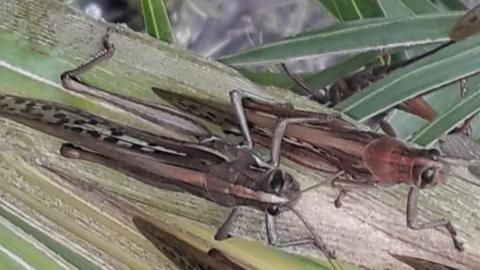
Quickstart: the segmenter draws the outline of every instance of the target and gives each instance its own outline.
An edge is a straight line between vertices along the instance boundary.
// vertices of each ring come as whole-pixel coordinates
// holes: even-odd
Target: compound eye
[[[436,177],[436,172],[435,168],[431,167],[423,171],[420,177],[420,188],[424,188],[429,185],[433,183]]]
[[[277,215],[279,212],[279,207],[276,205],[275,205],[268,207],[267,212],[267,213],[273,216]]]
[[[429,149],[428,151],[428,155],[430,159],[434,161],[438,161],[440,156],[440,152],[436,149]]]
[[[272,176],[270,180],[270,189],[276,194],[281,194],[284,184],[284,179],[282,171],[278,170]]]

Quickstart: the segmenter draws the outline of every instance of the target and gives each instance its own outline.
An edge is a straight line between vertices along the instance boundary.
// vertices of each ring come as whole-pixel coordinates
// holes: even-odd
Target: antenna
[[[480,178],[480,160],[474,159],[470,160],[458,158],[442,157],[439,160],[443,162],[447,165],[451,167],[452,165],[467,168],[469,172],[477,178]],[[479,182],[475,182],[468,179],[458,173],[455,172],[449,168],[447,172],[447,174],[455,177],[463,181],[473,185],[478,186],[480,187],[480,179],[479,181]]]
[[[301,191],[301,194],[303,194],[315,189],[326,184],[328,184],[332,182],[334,180],[338,178],[344,174],[346,172],[342,170],[340,170],[332,176],[328,178],[328,179],[321,182],[313,185]],[[480,168],[479,169],[480,171]]]

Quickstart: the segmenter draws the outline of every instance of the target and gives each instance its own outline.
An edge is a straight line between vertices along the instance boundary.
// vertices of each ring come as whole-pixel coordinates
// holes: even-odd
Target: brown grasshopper
[[[77,76],[91,68],[100,61],[113,55],[114,46],[108,41],[108,33],[103,40],[105,48],[90,61],[77,68],[62,74],[61,79],[67,91],[94,95],[140,116],[163,127],[197,137],[200,142],[189,142],[161,136],[123,125],[77,109],[56,103],[8,95],[0,95],[0,116],[13,120],[69,142],[62,145],[60,152],[64,157],[85,160],[112,168],[153,186],[167,190],[188,192],[216,203],[222,206],[233,208],[226,220],[220,227],[215,236],[215,240],[222,240],[230,237],[230,230],[240,206],[246,206],[265,212],[268,242],[275,246],[287,246],[312,243],[324,252],[328,259],[335,257],[334,252],[328,249],[321,239],[315,234],[306,220],[294,206],[302,194],[299,184],[292,176],[279,167],[279,150],[272,150],[270,162],[265,162],[255,153],[254,146],[247,126],[241,129],[246,131],[244,144],[235,145],[212,135],[206,128],[185,114],[171,109],[156,105],[143,103],[116,95],[109,94],[82,82]],[[312,239],[304,239],[282,243],[277,239],[274,216],[286,210],[292,210],[311,233]],[[238,122],[245,123],[245,115],[242,110],[238,115]],[[235,92],[231,100],[237,100]]]
[[[305,166],[318,170],[329,171],[336,174],[332,177],[332,185],[341,189],[335,201],[335,206],[340,207],[342,199],[349,190],[360,187],[390,186],[402,183],[410,186],[407,208],[407,227],[418,230],[443,226],[448,230],[457,250],[463,250],[463,243],[458,240],[456,231],[448,219],[442,218],[431,222],[421,223],[418,218],[417,203],[420,190],[438,185],[444,181],[451,165],[476,166],[473,162],[442,156],[437,149],[422,149],[409,146],[397,139],[381,134],[369,131],[360,130],[342,119],[332,118],[328,121],[319,122],[319,119],[327,119],[325,114],[316,112],[297,110],[284,104],[279,105],[269,102],[260,101],[248,93],[236,91],[238,100],[234,104],[242,104],[247,117],[246,124],[252,132],[253,140],[266,147],[283,143],[282,147],[271,148],[273,152],[280,151],[282,155]],[[238,133],[237,125],[242,127],[245,123],[237,122],[233,111],[227,106],[194,99],[159,89],[154,87],[153,91],[162,98],[181,109],[200,117],[210,115],[206,119],[222,126],[225,132]],[[196,109],[192,110],[193,105]]]

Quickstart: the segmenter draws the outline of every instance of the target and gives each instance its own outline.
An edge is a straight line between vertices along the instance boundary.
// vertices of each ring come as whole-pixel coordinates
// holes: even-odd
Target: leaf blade
[[[452,45],[403,69],[395,71],[390,74],[383,80],[373,84],[362,91],[352,96],[338,105],[337,108],[357,120],[362,120],[382,111],[405,100],[413,97],[441,87],[464,77],[470,76],[480,72],[480,68],[472,63],[471,59],[475,59],[480,53],[476,45],[479,37],[460,42]]]
[[[318,0],[328,12],[334,17],[340,21],[349,21],[363,19],[365,18],[382,17],[381,11],[376,1],[374,0],[351,0],[347,1],[341,0]]]
[[[479,104],[480,104],[480,76],[476,76],[470,80],[469,84],[473,84],[475,87],[468,87],[475,89],[470,91],[468,95],[462,99],[446,111],[424,127],[413,136],[410,140],[414,143],[425,146],[430,145],[436,141],[436,139],[450,131],[460,123],[480,110]]]
[[[462,2],[464,1],[458,0],[440,0],[444,6],[448,8],[450,10],[463,10],[467,9],[467,6]]]
[[[239,66],[244,65],[255,65],[282,62],[290,58],[304,58],[321,55],[332,54],[344,54],[383,50],[395,48],[429,44],[448,41],[448,30],[455,20],[459,17],[460,13],[455,12],[446,14],[437,14],[395,19],[371,19],[353,22],[341,23],[320,31],[306,33],[290,38],[260,46],[240,53],[224,57],[220,60],[227,64]],[[392,32],[405,33],[401,35],[392,35]]]
[[[155,38],[172,44],[174,40],[170,22],[167,9],[165,4],[163,0],[141,0],[140,2],[145,24],[146,30],[149,35]]]

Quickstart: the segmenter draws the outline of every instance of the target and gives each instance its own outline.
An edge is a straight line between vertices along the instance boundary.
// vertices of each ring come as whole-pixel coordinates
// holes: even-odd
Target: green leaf
[[[332,16],[336,18],[340,21],[348,21],[361,19],[368,18],[378,17],[382,17],[382,13],[375,0],[318,0]]]
[[[354,72],[371,61],[380,54],[374,52],[370,53],[359,54],[343,62],[311,75],[301,75],[310,86],[313,89],[321,89],[331,84],[340,78]],[[379,17],[383,16],[379,6],[375,1],[362,1],[358,2],[352,1],[349,2],[343,1],[320,0],[325,7],[332,12],[336,12],[335,16],[338,20],[343,21],[361,19],[371,17]],[[298,93],[305,93],[301,86],[291,80],[289,85],[277,85],[286,88],[291,88],[292,91]],[[346,15],[342,15],[342,12],[346,12]],[[347,14],[355,14],[354,16],[350,16]]]
[[[404,0],[400,1],[384,0],[379,0],[384,12],[388,18],[393,17],[406,17],[415,16],[421,14],[435,13],[440,11],[428,0]],[[426,123],[426,121],[412,114],[397,110],[395,110],[393,114],[389,118],[389,122],[396,131],[398,137],[403,138],[409,137],[414,132],[423,127]],[[404,51],[400,53],[396,53],[392,55],[392,62],[394,63],[408,59],[408,55],[419,55],[435,48],[435,44],[428,46],[423,46]],[[453,99],[441,99],[454,91],[441,91],[439,89],[432,95],[428,95],[423,97],[438,112],[438,110],[435,106],[438,102],[443,104],[443,101],[448,101],[447,108],[453,104]],[[431,96],[435,96],[434,102],[432,104],[432,100]]]
[[[424,127],[409,140],[415,143],[426,146],[430,145],[436,141],[436,139],[450,131],[466,119],[476,113],[480,110],[480,76],[476,76],[468,80],[467,87],[469,90],[467,96],[462,99],[449,109]]]
[[[468,7],[460,0],[440,0],[440,1],[448,10],[455,11],[460,11],[468,9]]]
[[[55,253],[57,255],[62,258],[73,266],[79,269],[100,269],[99,267],[85,257],[82,256],[60,242],[54,239],[49,235],[34,227],[30,224],[26,222],[19,217],[15,215],[6,208],[0,206],[0,216],[7,220],[16,227],[16,231],[22,231],[27,234],[32,238],[38,241]],[[9,267],[4,269],[10,269]]]
[[[382,50],[401,47],[408,47],[448,41],[448,31],[461,13],[448,13],[444,14],[425,15],[407,18],[393,19],[371,19],[351,22],[341,23],[320,31],[305,33],[298,36],[271,43],[223,58],[222,62],[233,65],[248,65],[283,62],[290,58],[305,58],[318,55],[333,54],[342,54]],[[403,33],[397,35],[391,33]]]
[[[294,83],[284,72],[262,71],[255,71],[247,69],[241,68],[236,68],[241,74],[255,83],[267,86],[275,86],[283,88],[290,88]]]
[[[278,249],[266,246],[257,242],[245,240],[240,238],[232,238],[227,241],[215,241],[212,236],[213,232],[204,228],[182,220],[182,223],[172,222],[169,224],[159,222],[138,217],[134,217],[134,222],[141,233],[147,237],[156,247],[173,261],[178,264],[183,265],[186,261],[192,265],[196,265],[200,264],[209,266],[234,265],[233,269],[276,269],[281,270],[285,269],[324,270],[328,270],[332,269],[332,265],[326,261],[313,259],[285,252]],[[362,268],[336,260],[333,262],[344,270],[359,270]],[[224,260],[218,260],[208,252],[214,250],[223,258],[227,258],[228,262]],[[210,269],[224,269],[222,268],[207,268]],[[180,231],[176,228],[182,228]]]
[[[11,263],[3,262],[10,264],[16,261],[19,269],[26,269],[30,268],[37,269],[65,269],[61,263],[55,261],[55,259],[51,257],[54,254],[45,254],[38,242],[31,238],[26,234],[14,230],[9,223],[2,219],[0,222],[0,246],[2,247],[1,251],[11,259]],[[8,251],[8,255],[4,253]],[[6,258],[4,257],[2,261]]]
[[[15,259],[11,257],[11,254],[6,254],[5,252],[1,251],[0,252],[0,269],[18,270],[22,270],[26,269],[21,265],[21,263],[16,261]]]
[[[414,13],[408,6],[403,3],[403,1],[393,0],[378,0],[379,5],[385,16],[385,17],[390,18],[396,18],[409,17],[414,15]]]
[[[340,63],[313,74],[300,74],[312,89],[322,89],[335,82],[335,81],[356,71],[367,64],[372,62],[380,53],[378,52],[369,52],[354,56]],[[300,93],[304,94],[304,90],[283,72],[274,72],[264,71],[266,72],[253,71],[242,68],[237,68],[238,71],[244,76],[256,83],[267,86],[274,86],[291,89],[294,93]]]
[[[335,0],[319,0],[319,1],[324,7],[330,15],[337,19],[337,20],[342,21],[354,20],[358,19],[357,13],[352,9],[354,8],[344,8],[342,9]]]
[[[436,13],[440,11],[440,9],[436,6],[429,0],[401,0],[400,2],[407,7],[416,14]]]
[[[337,80],[350,74],[356,71],[367,64],[372,62],[380,53],[378,52],[369,52],[354,56],[340,63],[313,74],[300,74],[312,89],[322,89],[333,83]],[[244,76],[256,83],[267,86],[275,86],[283,88],[288,88],[295,92],[303,95],[305,93],[301,86],[296,83],[283,72],[268,72],[270,71],[263,72],[253,71],[242,68],[237,68],[238,71]]]
[[[382,53],[378,52],[373,51],[375,52],[370,52],[359,54],[348,59],[338,64],[334,65],[314,74],[308,75],[303,76],[306,82],[314,89],[322,89],[330,85],[339,79],[353,73],[372,61]],[[292,89],[295,93],[301,91],[301,86],[295,84]]]
[[[146,30],[149,35],[157,39],[170,43],[174,40],[170,22],[167,9],[163,0],[140,0],[141,7],[145,23]]]
[[[413,16],[438,12],[438,11],[429,0],[403,0],[399,1],[389,0],[379,0],[379,5],[381,6],[386,18],[396,18],[411,17]],[[408,51],[404,51],[391,55],[393,63],[404,60],[408,58]],[[434,48],[434,46],[422,46],[422,48],[414,48],[416,56],[417,55],[430,50]]]
[[[352,57],[340,63],[321,71],[311,75],[303,75],[305,81],[309,84],[312,89],[322,89],[333,83],[337,80],[354,72],[368,63],[369,63],[380,54],[377,52],[367,52]],[[349,2],[351,9],[355,10],[356,15],[356,19],[359,19],[371,17],[383,17],[379,4],[372,1],[362,1],[360,6],[366,8],[353,8],[358,6],[355,1]],[[345,5],[346,1],[320,0],[327,9],[334,11],[341,5]],[[297,93],[302,90],[300,85],[294,83],[293,91]],[[341,17],[336,17],[341,21],[345,21],[345,18]],[[339,13],[345,9],[340,9]],[[372,9],[375,15],[372,15]]]
[[[452,84],[440,88],[424,96],[423,97],[437,113],[440,114],[444,112],[454,104],[459,101],[459,93],[457,84]],[[395,111],[393,115],[390,117],[389,122],[396,130],[399,137],[404,138],[410,137],[415,132],[419,130],[425,126],[427,122],[420,118],[411,114],[399,111]],[[433,13],[441,11],[441,9],[428,0],[402,0],[402,3],[417,14]],[[423,53],[435,48],[432,44],[429,46],[424,46],[414,49],[416,55]]]
[[[471,59],[476,59],[480,54],[480,49],[478,46],[479,37],[475,37],[452,45],[403,69],[392,72],[383,80],[373,84],[362,91],[350,97],[338,105],[337,108],[358,120],[363,120],[405,100],[438,88],[465,77],[473,75],[480,71],[480,67]]]
[[[317,73],[309,75],[301,75],[313,89],[321,89],[331,84],[338,79],[357,70],[374,59],[380,53],[370,53],[360,54],[339,64]],[[362,1],[357,4],[355,1],[346,2],[342,1],[319,0],[335,17],[341,21],[346,20],[354,20],[361,19],[365,17],[375,17],[382,16],[381,11],[377,3],[373,1]],[[275,86],[285,88],[291,88],[292,92],[304,94],[303,88],[289,78],[284,72],[265,72],[251,71],[246,69],[238,68],[238,71],[251,80],[259,84],[270,86]],[[373,9],[377,11],[376,16],[371,15]]]
[[[313,89],[322,89],[333,83],[337,80],[354,72],[360,68],[368,63],[372,62],[380,53],[378,52],[370,52],[366,53],[360,54],[350,58],[345,61],[333,66],[326,69],[318,73],[311,75],[305,76],[305,79]],[[300,90],[300,86],[296,85],[294,89]]]
[[[442,87],[431,92],[423,96],[423,97],[437,113],[437,116],[445,112],[455,104],[460,101],[460,97],[459,84],[454,83]],[[428,123],[426,120],[422,119],[415,115],[397,110],[396,109],[389,119],[389,122],[397,132],[397,136],[401,138],[409,138],[416,132],[422,128]]]

